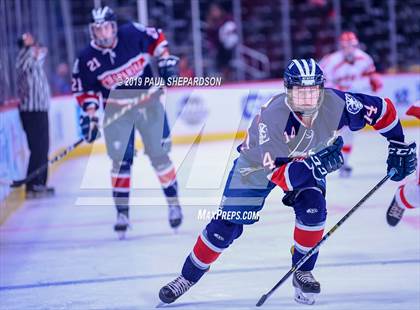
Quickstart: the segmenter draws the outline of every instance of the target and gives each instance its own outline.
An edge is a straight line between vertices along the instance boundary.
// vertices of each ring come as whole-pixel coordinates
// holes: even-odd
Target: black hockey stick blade
[[[26,183],[26,179],[21,179],[23,180],[14,180],[10,185],[10,187],[14,188],[19,187]]]
[[[259,307],[263,305],[267,299],[268,295],[267,297],[267,294],[262,295],[261,297],[256,304],[257,307]]]
[[[10,187],[19,187],[30,181],[36,177],[42,172],[47,169],[48,169],[48,166],[60,160],[64,157],[83,142],[85,140],[82,138],[76,141],[76,142],[69,146],[59,154],[54,157],[54,158],[50,160],[45,164],[40,167],[33,172],[24,179],[20,180],[16,180],[10,183]]]

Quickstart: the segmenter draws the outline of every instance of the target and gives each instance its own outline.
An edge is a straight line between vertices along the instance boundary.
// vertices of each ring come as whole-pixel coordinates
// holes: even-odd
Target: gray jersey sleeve
[[[278,96],[280,97],[275,97],[262,107],[259,121],[257,125],[258,127],[258,140],[260,160],[268,175],[277,167],[289,161],[289,149],[286,143],[284,133],[290,112],[284,104],[284,96]]]

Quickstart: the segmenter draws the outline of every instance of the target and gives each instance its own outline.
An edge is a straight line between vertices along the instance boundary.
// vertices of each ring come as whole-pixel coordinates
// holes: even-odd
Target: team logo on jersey
[[[310,129],[305,129],[304,135],[305,133],[305,139],[313,139],[314,133],[314,131]]]
[[[269,141],[270,139],[268,135],[268,130],[267,125],[261,122],[260,122],[258,126],[259,130],[259,144],[261,145]]]
[[[352,114],[357,114],[363,108],[363,104],[358,100],[349,94],[347,92],[345,95],[346,107],[347,111]]]
[[[125,81],[129,78],[137,77],[141,75],[144,69],[148,63],[148,60],[146,56],[140,53],[139,55],[131,59],[125,64],[117,68],[103,72],[98,78],[103,86],[108,89],[113,89],[118,86],[121,85],[121,81]]]

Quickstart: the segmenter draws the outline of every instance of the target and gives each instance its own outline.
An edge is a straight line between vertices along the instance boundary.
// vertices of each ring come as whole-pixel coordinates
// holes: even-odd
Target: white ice
[[[57,167],[49,181],[57,190],[55,198],[27,201],[0,229],[0,309],[152,309],[158,302],[159,288],[178,275],[185,259],[206,222],[197,220],[197,209],[202,208],[216,210],[224,174],[231,164],[228,157],[233,142],[206,143],[193,150],[195,157],[193,164],[185,159],[189,146],[174,146],[171,156],[177,166],[184,165],[181,183],[189,187],[181,189],[181,197],[184,207],[185,223],[175,235],[167,224],[167,211],[161,192],[140,190],[157,188],[158,184],[147,158],[141,153],[135,158],[133,202],[131,217],[133,229],[128,232],[127,240],[119,241],[112,229],[116,213],[110,202],[109,179],[110,160],[104,155],[69,160]],[[385,220],[385,212],[398,184],[389,181],[323,245],[314,274],[321,283],[323,292],[317,297],[316,304],[307,309],[381,309],[420,310],[420,210],[407,210],[401,224],[394,228],[389,227]],[[268,199],[259,223],[246,227],[241,238],[225,251],[206,276],[183,297],[166,308],[185,309],[254,309],[258,298],[273,286],[290,267],[290,248],[294,224],[293,210],[281,204],[281,191],[277,188]],[[327,197],[329,214],[326,228],[330,228],[385,174],[386,140],[373,132],[364,132],[357,135],[351,164],[355,167],[352,179],[340,180],[336,174],[329,176]],[[289,281],[277,290],[262,308],[269,309],[302,309],[306,306],[295,304],[291,282]],[[418,139],[418,129],[407,130],[409,137]]]

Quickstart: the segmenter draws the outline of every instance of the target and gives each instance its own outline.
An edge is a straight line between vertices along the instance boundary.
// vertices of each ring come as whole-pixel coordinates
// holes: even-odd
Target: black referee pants
[[[47,164],[48,160],[49,140],[49,131],[48,112],[25,112],[21,111],[20,115],[23,127],[27,137],[28,146],[30,151],[29,166],[28,164],[27,176],[40,167]],[[48,172],[48,169],[45,169],[34,178],[26,184],[26,190],[31,190],[34,185],[46,185]]]

